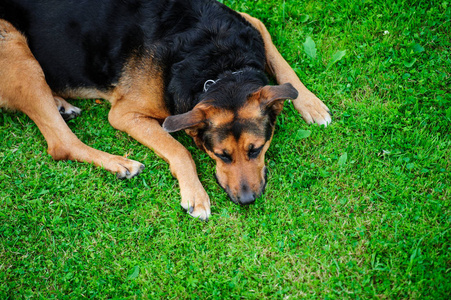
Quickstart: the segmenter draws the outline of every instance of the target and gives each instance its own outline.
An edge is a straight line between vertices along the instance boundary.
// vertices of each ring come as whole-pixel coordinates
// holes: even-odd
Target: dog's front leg
[[[170,134],[163,130],[158,121],[147,116],[141,113],[130,111],[130,107],[118,105],[113,106],[109,114],[109,120],[111,125],[117,129],[127,132],[131,136],[139,142],[155,151],[155,153],[169,163],[172,174],[178,179],[181,192],[181,206],[188,211],[191,216],[203,220],[207,220],[211,213],[210,208],[210,200],[198,178],[195,164],[190,154],[186,148],[173,138]]]
[[[304,86],[294,71],[281,55],[273,43],[270,35],[264,24],[259,20],[245,13],[239,13],[260,32],[264,41],[265,47],[267,67],[268,71],[274,76],[279,84],[290,83],[298,90],[299,94],[298,98],[294,99],[293,102],[295,108],[302,116],[307,123],[315,123],[327,126],[331,121],[330,111],[325,104]]]

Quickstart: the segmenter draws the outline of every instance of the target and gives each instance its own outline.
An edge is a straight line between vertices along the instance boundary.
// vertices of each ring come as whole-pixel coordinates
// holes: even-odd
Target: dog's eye
[[[214,154],[224,162],[226,163],[230,163],[232,162],[232,158],[229,154],[225,153],[221,154],[216,153]]]
[[[262,150],[264,145],[261,146],[257,148],[253,148],[253,147],[248,151],[248,155],[250,159],[254,159],[258,157]]]

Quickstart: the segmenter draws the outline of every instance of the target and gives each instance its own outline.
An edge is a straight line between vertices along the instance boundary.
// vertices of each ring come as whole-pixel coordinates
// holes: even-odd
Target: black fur
[[[220,75],[216,82],[209,87],[207,91],[199,96],[199,100],[207,100],[214,99],[213,105],[219,108],[234,111],[236,111],[236,108],[241,107],[252,93],[256,92],[261,87],[268,84],[268,80],[265,74],[257,69],[251,68],[246,68],[236,72],[227,71]]]
[[[259,33],[237,13],[214,0],[67,0],[63,1],[51,0],[0,0],[0,17],[10,22],[27,36],[30,48],[44,70],[48,84],[55,92],[82,87],[110,90],[123,74],[124,65],[133,55],[151,53],[159,69],[163,70],[166,105],[172,114],[179,114],[189,111],[201,100],[210,97],[219,98],[217,102],[229,108],[241,105],[248,93],[266,84],[267,80],[264,74],[265,54],[263,41]],[[222,79],[205,93],[203,90],[205,81]],[[240,70],[245,71],[237,74],[231,73]]]

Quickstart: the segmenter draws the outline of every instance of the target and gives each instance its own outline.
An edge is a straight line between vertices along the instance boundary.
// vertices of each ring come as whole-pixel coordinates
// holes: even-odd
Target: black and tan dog
[[[266,169],[264,165],[264,155],[268,148],[273,134],[276,117],[282,109],[285,99],[292,99],[295,107],[308,123],[328,124],[331,120],[327,107],[303,85],[272,43],[269,33],[260,21],[243,13],[238,13],[213,0],[104,0],[100,1],[2,0],[0,4],[0,105],[26,113],[37,124],[48,144],[48,152],[55,160],[73,160],[92,163],[117,174],[119,178],[130,178],[140,173],[144,167],[141,163],[90,148],[76,138],[64,121],[79,114],[80,110],[66,102],[63,98],[104,98],[111,102],[109,121],[112,126],[127,133],[154,151],[169,163],[172,173],[179,181],[181,192],[181,204],[192,216],[207,219],[210,214],[210,200],[198,178],[195,165],[188,151],[168,133],[184,129],[217,163],[217,180],[233,201],[240,204],[251,204],[264,190],[266,183]],[[269,86],[265,70],[276,77],[279,86]]]

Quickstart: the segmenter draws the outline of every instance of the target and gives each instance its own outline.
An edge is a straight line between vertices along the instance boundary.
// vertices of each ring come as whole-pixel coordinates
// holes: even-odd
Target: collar
[[[220,78],[219,78],[215,80],[210,79],[204,82],[203,92],[207,92],[209,88],[215,84],[222,79]],[[241,71],[237,71],[230,73],[233,75],[238,75],[244,72],[243,70],[239,70]]]

